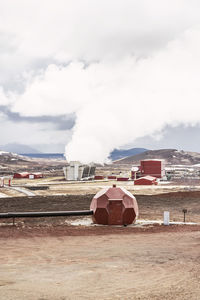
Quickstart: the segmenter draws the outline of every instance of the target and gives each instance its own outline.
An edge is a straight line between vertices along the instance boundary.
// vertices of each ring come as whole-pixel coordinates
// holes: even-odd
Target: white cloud
[[[24,71],[28,71],[37,70],[39,66],[44,67],[49,61],[68,62],[74,60],[84,60],[88,62],[95,60],[110,60],[117,59],[132,54],[140,57],[147,56],[158,49],[166,45],[166,43],[188,28],[199,24],[199,5],[198,1],[192,0],[176,0],[169,2],[157,0],[125,0],[111,1],[85,0],[45,0],[41,1],[37,0],[9,0],[0,2],[0,43],[2,51],[0,49],[0,68],[2,72],[0,79],[4,83],[10,80],[17,81]]]
[[[0,2],[0,31],[4,47],[0,54],[0,82],[7,92],[0,90],[0,103],[10,105],[12,110],[24,116],[35,116],[68,114],[75,112],[77,119],[71,142],[67,146],[67,155],[69,159],[78,159],[85,162],[92,161],[103,162],[113,148],[129,143],[140,136],[149,135],[160,130],[167,124],[175,126],[181,123],[193,125],[199,123],[199,90],[200,56],[199,5],[198,1],[176,0],[170,3],[158,0],[97,1],[91,0],[61,1],[26,1],[19,0],[13,1]]]
[[[161,130],[166,124],[177,125],[181,123],[190,124],[195,124],[200,121],[199,112],[199,84],[198,80],[200,73],[200,30],[189,30],[177,40],[172,42],[163,50],[148,58],[137,61],[133,56],[113,62],[94,63],[85,68],[82,63],[72,63],[66,67],[50,66],[42,73],[28,84],[24,94],[18,96],[12,109],[26,116],[49,115],[57,115],[75,112],[77,117],[72,139],[66,150],[69,159],[79,159],[84,162],[93,161],[103,162],[113,148],[126,144],[138,137],[151,134],[155,131]]]
[[[0,145],[11,143],[30,145],[39,149],[42,146],[37,144],[42,144],[44,149],[42,149],[46,152],[53,152],[55,147],[54,144],[64,144],[70,141],[71,135],[71,131],[67,130],[66,131],[60,130],[55,130],[52,124],[44,123],[46,124],[37,124],[25,122],[15,123],[7,119],[4,115],[0,113],[0,122],[1,126],[0,135],[0,141],[1,141]],[[45,144],[52,145],[52,147],[49,146],[49,150],[45,148]]]

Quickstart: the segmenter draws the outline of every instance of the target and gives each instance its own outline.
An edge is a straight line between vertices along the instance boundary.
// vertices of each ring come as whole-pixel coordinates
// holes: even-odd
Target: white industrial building
[[[82,165],[80,162],[76,161],[71,161],[68,166],[63,168],[64,173],[65,177],[66,180],[71,181],[83,180],[93,179],[95,174],[95,169],[94,165]]]

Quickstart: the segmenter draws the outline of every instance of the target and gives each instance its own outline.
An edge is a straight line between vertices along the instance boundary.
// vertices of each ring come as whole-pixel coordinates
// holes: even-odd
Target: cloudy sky
[[[175,148],[196,151],[200,151],[198,140],[200,131],[200,5],[198,0],[175,0],[171,1],[157,0],[71,0],[14,0],[0,1],[0,145],[11,143],[26,144],[47,152],[62,151],[65,145],[68,158],[84,161],[105,161],[110,151],[120,147]]]

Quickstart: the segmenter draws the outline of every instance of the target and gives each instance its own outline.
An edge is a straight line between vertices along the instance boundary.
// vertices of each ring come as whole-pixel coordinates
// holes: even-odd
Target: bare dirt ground
[[[12,220],[0,220],[0,300],[34,300],[119,299],[131,299],[158,300],[167,299],[196,300],[200,299],[200,225],[168,226],[154,225],[141,227],[137,226],[120,227],[114,226],[72,226],[67,223],[68,218],[61,218],[15,219],[16,225],[12,227]],[[100,188],[112,185],[112,182],[63,183],[61,178],[46,178],[41,181],[14,181],[15,186],[24,185],[36,194],[32,197],[28,197],[6,190],[9,197],[0,199],[0,212],[17,211],[89,210],[91,199]],[[125,183],[116,183],[126,188],[135,195],[139,206],[139,219],[162,220],[164,210],[170,211],[170,219],[174,221],[183,221],[182,209],[187,207],[186,221],[200,222],[200,187],[182,186],[133,187],[132,182]],[[48,189],[36,189],[46,185]]]
[[[30,300],[105,299],[187,299],[196,300],[200,297],[200,227],[186,227],[156,227],[142,231],[129,228],[98,227],[94,229],[64,227],[55,228],[26,229],[20,230],[16,228],[3,228],[7,230],[11,230],[9,239],[1,236],[0,259],[1,263],[0,272],[0,300],[6,300]]]

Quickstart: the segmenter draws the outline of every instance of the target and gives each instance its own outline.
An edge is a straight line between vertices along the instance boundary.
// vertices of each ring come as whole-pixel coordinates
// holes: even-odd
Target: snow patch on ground
[[[94,224],[92,218],[90,217],[83,217],[85,218],[81,218],[74,220],[66,220],[65,223],[66,223],[73,226],[106,226],[108,225],[104,225]],[[147,225],[151,225],[156,224],[163,225],[163,220],[146,220],[140,219],[136,221],[137,222],[128,226],[131,227],[139,227]],[[169,225],[197,225],[200,223],[188,222],[170,222]],[[121,227],[123,225],[112,225],[115,226],[119,226]]]
[[[9,152],[1,151],[0,150],[0,155],[9,154]]]

